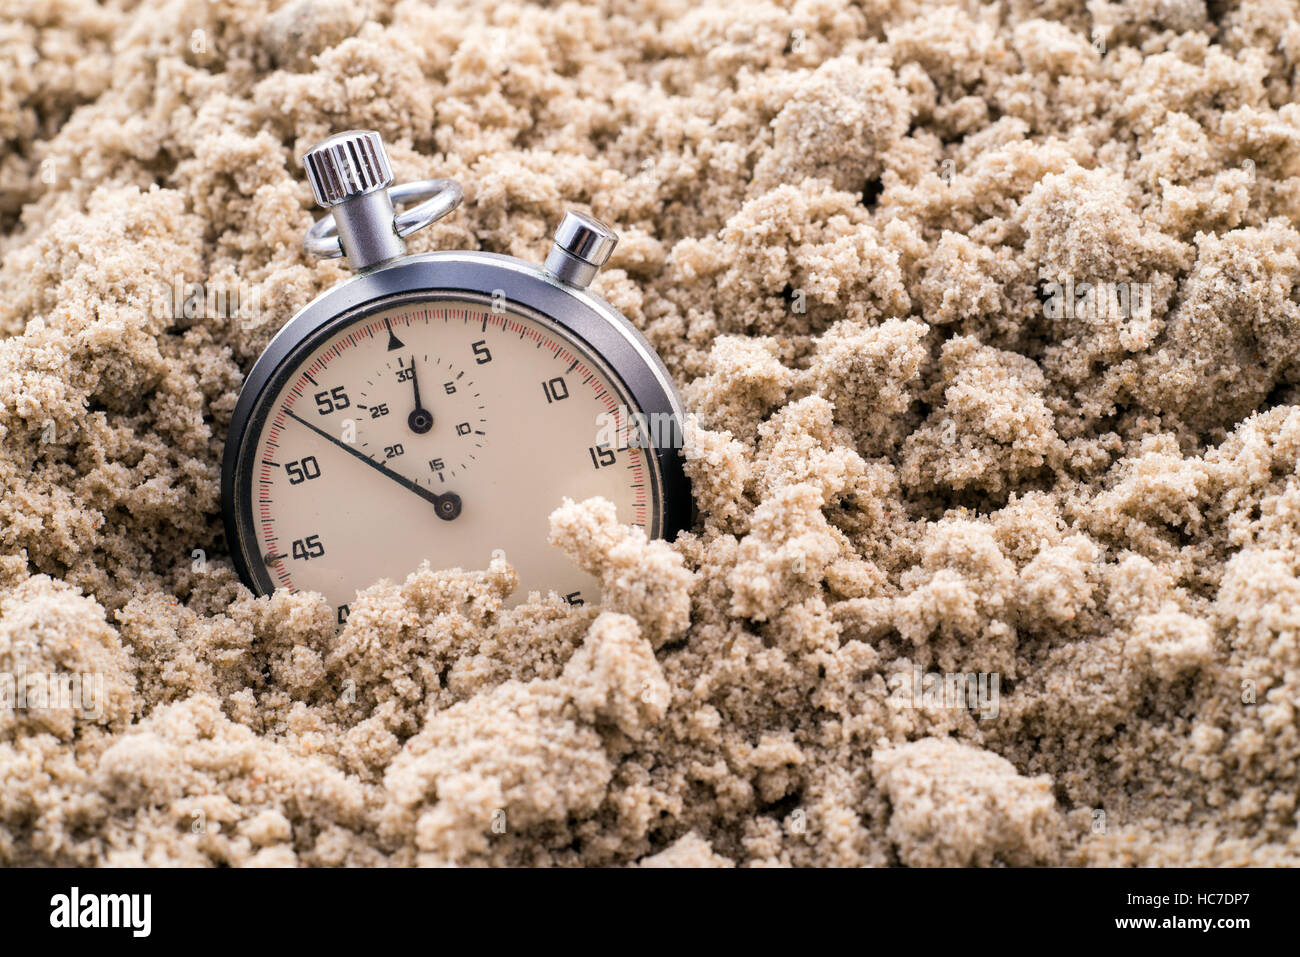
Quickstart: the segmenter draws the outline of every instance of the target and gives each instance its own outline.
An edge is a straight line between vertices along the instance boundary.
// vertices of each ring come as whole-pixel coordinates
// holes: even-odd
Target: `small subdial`
[[[409,350],[392,354],[388,362],[365,381],[358,395],[357,445],[364,454],[416,482],[435,489],[462,476],[473,464],[486,443],[486,403],[467,373],[435,354]]]

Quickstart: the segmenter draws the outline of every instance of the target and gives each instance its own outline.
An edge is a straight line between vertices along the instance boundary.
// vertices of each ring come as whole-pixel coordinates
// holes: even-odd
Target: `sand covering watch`
[[[613,251],[618,237],[605,224],[577,212],[566,213],[544,265],[477,250],[406,255],[403,237],[456,209],[463,193],[450,179],[395,185],[380,136],[371,130],[335,134],[309,151],[303,159],[316,200],[332,211],[309,230],[304,246],[318,257],[344,256],[359,274],[327,291],[298,312],[276,336],[249,372],[233,415],[223,460],[222,495],[227,535],[240,576],[258,594],[281,588],[322,592],[344,621],[356,592],[383,578],[400,582],[426,558],[437,568],[483,568],[500,550],[520,576],[512,602],[548,588],[573,603],[596,599],[600,583],[547,543],[550,513],[567,499],[602,496],[614,504],[620,521],[669,538],[687,522],[691,500],[679,453],[682,406],[663,363],[633,325],[586,288]]]

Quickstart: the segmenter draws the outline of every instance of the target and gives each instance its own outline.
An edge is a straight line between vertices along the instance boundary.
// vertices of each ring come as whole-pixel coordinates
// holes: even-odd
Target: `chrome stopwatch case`
[[[439,179],[395,187],[378,133],[359,131],[333,136],[307,153],[304,161],[317,201],[333,211],[309,230],[305,246],[317,256],[345,256],[360,274],[314,299],[279,332],[249,373],[231,421],[221,474],[224,516],[232,556],[243,579],[257,594],[282,589],[321,592],[344,620],[355,593],[382,578],[400,582],[426,558],[435,567],[477,569],[502,552],[520,577],[512,602],[548,589],[574,603],[598,598],[600,584],[548,543],[549,514],[565,500],[603,496],[615,505],[619,520],[659,537],[672,537],[690,520],[690,495],[680,456],[682,409],[669,375],[653,349],[622,315],[585,289],[618,240],[611,229],[588,217],[567,213],[543,267],[502,255],[469,251],[406,255],[402,237],[453,210],[462,196],[456,183]],[[393,205],[421,200],[400,214]]]

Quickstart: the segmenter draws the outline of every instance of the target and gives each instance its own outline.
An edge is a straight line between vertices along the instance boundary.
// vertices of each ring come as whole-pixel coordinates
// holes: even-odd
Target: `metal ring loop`
[[[460,204],[463,198],[463,190],[456,181],[447,179],[434,179],[410,182],[391,187],[387,190],[391,203],[398,205],[415,200],[424,200],[416,205],[396,215],[394,219],[394,230],[399,237],[404,237],[448,215]],[[304,237],[304,248],[308,253],[319,258],[338,258],[344,255],[333,214],[329,213],[315,222]]]

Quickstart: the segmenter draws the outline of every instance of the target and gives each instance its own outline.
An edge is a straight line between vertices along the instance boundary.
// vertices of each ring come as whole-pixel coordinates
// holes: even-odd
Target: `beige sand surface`
[[[1294,1],[1074,0],[977,4],[931,0],[631,0],[587,6],[361,0],[0,0],[0,672],[102,675],[100,709],[0,708],[0,862],[12,863],[845,865],[1299,863],[1300,720],[1300,11]],[[416,238],[413,249],[480,248],[539,260],[565,205],[582,205],[618,227],[624,240],[595,286],[659,347],[698,420],[688,450],[701,521],[672,547],[618,526],[600,502],[565,506],[554,517],[554,541],[605,581],[604,607],[575,609],[549,598],[504,611],[510,568],[415,575],[366,592],[341,636],[312,595],[253,598],[234,577],[221,536],[217,464],[241,377],[281,323],[345,271],[304,257],[299,240],[315,214],[297,157],[332,130],[380,129],[399,179],[451,175],[466,185],[464,210]],[[1150,314],[1049,310],[1044,283],[1066,278],[1146,288]],[[173,278],[256,293],[254,315],[173,317],[154,304]],[[916,672],[998,675],[997,714],[909,696]]]

